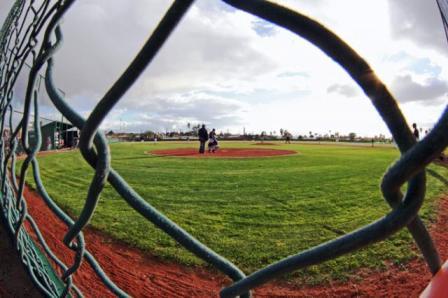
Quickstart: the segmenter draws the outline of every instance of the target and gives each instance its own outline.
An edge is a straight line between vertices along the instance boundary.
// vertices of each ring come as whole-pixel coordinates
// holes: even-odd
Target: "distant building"
[[[79,134],[77,129],[71,124],[63,122],[57,121],[53,121],[41,126],[42,142],[41,151],[59,149],[67,147],[75,147],[76,143],[79,138]]]

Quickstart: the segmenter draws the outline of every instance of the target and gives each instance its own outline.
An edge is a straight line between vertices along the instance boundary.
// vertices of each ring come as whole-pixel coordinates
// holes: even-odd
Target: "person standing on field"
[[[284,133],[285,139],[285,143],[287,144],[291,144],[291,140],[292,136],[289,132],[285,130]]]
[[[200,154],[204,154],[205,152],[205,144],[208,139],[208,133],[204,123],[200,129],[199,128],[198,135],[200,143],[199,152]]]
[[[416,141],[419,141],[419,131],[417,127],[417,124],[415,123],[412,124],[413,130],[413,134]]]

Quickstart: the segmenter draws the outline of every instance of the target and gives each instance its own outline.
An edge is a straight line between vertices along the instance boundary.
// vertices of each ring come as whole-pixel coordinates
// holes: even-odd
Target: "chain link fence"
[[[418,214],[425,197],[425,167],[448,146],[448,112],[446,108],[432,131],[420,143],[416,142],[395,99],[364,59],[339,37],[319,23],[297,12],[270,2],[258,0],[223,0],[227,4],[277,25],[307,40],[340,65],[362,89],[381,116],[391,133],[401,153],[400,159],[393,163],[384,175],[381,185],[382,195],[391,207],[391,211],[375,221],[357,230],[279,261],[246,276],[238,267],[200,242],[139,196],[112,167],[108,142],[99,129],[101,123],[154,58],[194,1],[190,0],[174,1],[138,54],[85,119],[67,102],[53,80],[54,55],[62,45],[63,35],[60,23],[63,16],[68,12],[75,0],[16,0],[0,32],[0,127],[2,134],[0,146],[1,214],[9,230],[14,236],[18,251],[36,285],[47,296],[83,296],[71,278],[83,262],[87,262],[107,287],[117,296],[124,297],[128,295],[112,282],[86,247],[83,231],[94,213],[100,195],[106,183],[110,184],[135,211],[161,229],[188,250],[229,277],[233,282],[221,290],[221,297],[250,297],[250,290],[286,273],[326,261],[382,240],[404,228],[409,230],[433,274],[439,270],[441,263],[437,250],[426,228]],[[95,174],[87,191],[87,198],[79,218],[74,221],[56,204],[46,190],[40,178],[39,165],[36,155],[43,142],[39,122],[39,98],[36,84],[44,71],[46,92],[54,105],[63,116],[82,132],[79,145],[82,155],[92,168]],[[62,241],[69,248],[76,253],[72,263],[66,264],[59,260],[46,243],[37,226],[27,211],[27,202],[23,195],[28,170],[32,172],[39,194],[58,218],[66,224],[68,231]],[[23,113],[18,123],[13,123],[14,87],[26,64],[32,66],[28,73]],[[20,169],[16,169],[16,149],[19,142],[26,154]],[[42,252],[23,226],[26,221],[37,236]],[[445,27],[446,2],[438,1]],[[30,122],[34,125],[35,140],[32,145],[29,140]],[[63,273],[59,275],[50,269],[49,258]],[[408,186],[404,194],[400,189],[406,182]]]

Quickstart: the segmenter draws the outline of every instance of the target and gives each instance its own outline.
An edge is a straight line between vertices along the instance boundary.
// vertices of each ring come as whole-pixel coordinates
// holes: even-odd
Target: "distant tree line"
[[[233,134],[228,132],[218,132],[218,138],[222,140],[236,140],[259,141],[268,141],[283,140],[288,137],[292,140],[303,141],[316,141],[339,142],[382,142],[387,143],[392,141],[382,134],[373,137],[366,137],[358,136],[354,131],[344,135],[338,132],[318,133],[310,131],[306,134],[293,135],[288,130],[281,128],[279,131],[281,135],[277,135],[275,131],[263,131],[256,133]],[[175,131],[157,132],[150,130],[141,133],[129,132],[124,133],[124,132],[117,133],[111,130],[106,133],[107,137],[123,141],[152,141],[156,139],[159,140],[193,140],[197,139],[200,124],[194,125],[188,123],[187,127],[188,129],[184,131]]]

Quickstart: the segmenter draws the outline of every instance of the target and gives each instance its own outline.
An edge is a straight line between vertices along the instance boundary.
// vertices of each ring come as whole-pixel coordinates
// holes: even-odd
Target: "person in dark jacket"
[[[419,141],[420,139],[419,131],[417,127],[417,124],[415,123],[412,124],[413,130],[413,134],[416,141]]]
[[[200,129],[199,128],[198,135],[200,143],[199,152],[200,154],[204,154],[205,152],[205,142],[206,142],[208,138],[208,134],[207,129],[206,130],[204,123]]]

